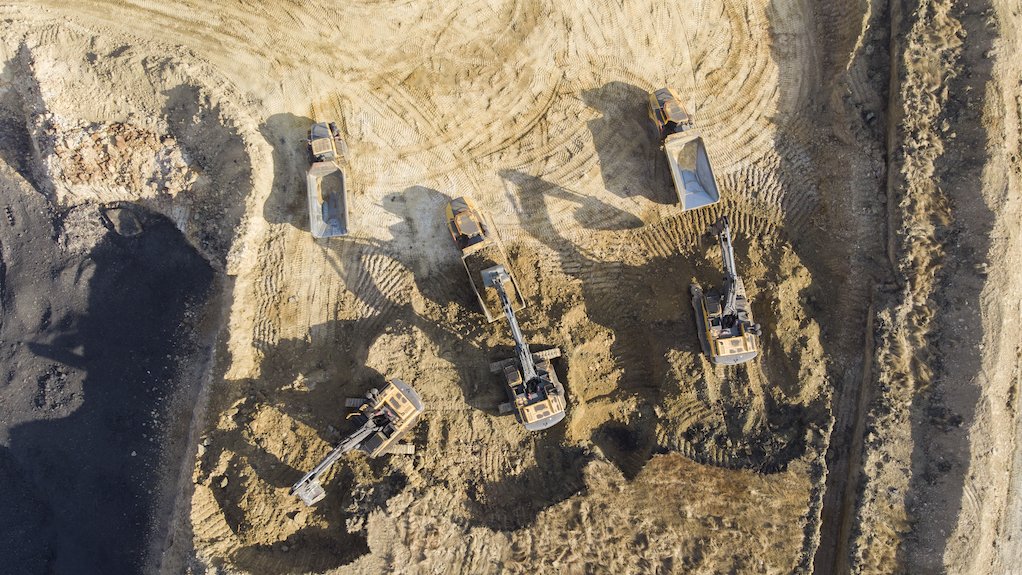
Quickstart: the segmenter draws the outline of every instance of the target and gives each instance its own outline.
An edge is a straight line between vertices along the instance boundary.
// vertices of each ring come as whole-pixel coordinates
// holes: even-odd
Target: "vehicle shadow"
[[[472,290],[458,251],[447,230],[444,211],[448,196],[422,185],[385,195],[381,205],[394,221],[388,227],[389,239],[349,238],[342,242],[320,242],[328,261],[343,283],[366,308],[378,311],[366,320],[370,334],[379,329],[378,322],[420,330],[436,348],[439,355],[457,369],[464,400],[473,408],[495,414],[504,394],[487,369],[492,351],[484,349],[480,343],[493,327],[484,320]],[[413,286],[391,281],[396,277],[412,277]],[[399,273],[394,267],[411,273]]]
[[[245,212],[246,197],[251,190],[252,172],[251,159],[247,151],[244,139],[236,126],[222,119],[225,115],[219,106],[210,106],[197,86],[183,84],[163,92],[167,99],[163,111],[170,133],[182,148],[193,168],[197,168],[199,176],[189,189],[188,198],[200,198],[190,202],[179,202],[179,206],[187,206],[191,211],[188,221],[197,224],[197,233],[188,234],[202,253],[222,269],[235,237],[236,230]]]
[[[305,174],[310,164],[306,144],[306,140],[309,130],[314,123],[313,119],[288,113],[271,115],[259,128],[259,132],[271,147],[274,167],[274,175],[270,194],[263,206],[263,217],[267,222],[289,224],[300,230],[308,232],[310,228],[308,217],[307,192],[305,184]]]
[[[661,160],[662,154],[647,115],[647,102],[649,95],[646,91],[627,83],[615,81],[598,88],[583,92],[582,99],[589,106],[603,114],[598,119],[590,120],[587,124],[592,136],[605,186],[608,191],[622,198],[641,196],[659,204],[677,204],[677,197],[666,168],[666,160]],[[633,158],[643,158],[639,163]]]
[[[604,261],[584,252],[561,234],[550,218],[546,202],[549,197],[569,197],[559,187],[544,180],[518,171],[508,170],[500,173],[503,178],[518,188],[518,196],[522,204],[521,225],[532,236],[544,244],[556,255],[563,274],[579,280],[587,317],[615,335],[610,354],[615,364],[622,372],[618,385],[606,398],[618,401],[635,395],[643,399],[644,413],[627,422],[611,422],[595,432],[591,440],[629,477],[636,476],[656,448],[655,438],[649,423],[655,420],[651,406],[660,402],[662,383],[670,369],[665,356],[670,349],[678,349],[698,353],[698,340],[681,337],[695,321],[686,299],[687,291],[678,283],[692,277],[697,265],[680,252],[665,258],[655,258],[644,265],[629,265],[619,261]],[[644,309],[635,309],[635,301],[654,303]],[[573,393],[586,393],[570,385]]]
[[[946,141],[944,152],[936,164],[936,177],[949,202],[953,218],[944,230],[936,232],[943,251],[943,268],[937,273],[933,298],[936,302],[933,331],[923,356],[932,366],[931,383],[918,391],[911,404],[912,439],[911,478],[905,498],[911,524],[906,543],[898,547],[897,564],[913,572],[945,572],[948,547],[963,517],[964,505],[978,486],[967,476],[972,469],[974,444],[969,435],[976,419],[986,370],[983,351],[984,329],[993,319],[983,316],[986,275],[976,271],[987,262],[995,216],[984,200],[983,175],[987,162],[990,133],[984,120],[984,106],[994,62],[987,55],[994,44],[997,30],[986,24],[993,9],[989,0],[981,0],[953,6],[952,15],[964,27],[961,60],[966,65],[949,85],[946,117],[953,137]],[[968,554],[961,546],[956,551]]]

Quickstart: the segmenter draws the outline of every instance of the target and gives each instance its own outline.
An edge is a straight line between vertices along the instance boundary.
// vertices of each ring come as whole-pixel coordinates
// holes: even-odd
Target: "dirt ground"
[[[0,4],[0,189],[3,193],[0,346],[8,373],[0,407],[0,475],[26,495],[0,497],[0,531],[32,543],[10,552],[22,572],[47,572],[75,562],[90,544],[108,550],[93,572],[228,573],[1009,573],[1022,570],[1022,456],[1019,452],[1020,306],[1020,156],[1019,11],[1010,1],[738,0],[602,3],[552,0],[440,2],[152,3],[85,1]],[[564,423],[532,435],[496,409],[505,394],[487,366],[513,352],[505,322],[485,323],[444,224],[444,204],[465,195],[493,216],[528,304],[518,319],[534,348],[560,347],[555,365],[570,402]],[[412,384],[427,404],[412,457],[346,457],[327,475],[325,500],[309,509],[287,491],[347,430],[342,402],[394,377]],[[720,252],[705,230],[722,213],[733,218],[738,265],[764,333],[762,356],[744,367],[714,367],[700,352],[687,285],[719,282]],[[720,205],[680,214],[667,168],[647,125],[645,95],[672,85],[696,114],[721,190]],[[351,236],[327,241],[310,237],[304,186],[306,130],[314,121],[337,120],[350,149]],[[65,450],[54,433],[88,436],[71,460],[83,467],[111,444],[139,460],[118,477],[125,517],[69,507],[69,494],[43,477]],[[74,371],[74,358],[9,345],[42,335],[88,346],[124,324],[125,314],[148,319],[130,326],[136,348],[100,352],[89,370]],[[160,366],[167,388],[153,404],[116,391],[142,375],[110,369],[124,355]],[[34,291],[108,303],[75,310],[94,331],[42,322]],[[149,262],[148,272],[120,263],[83,279],[60,275],[111,253],[108,243],[126,251],[111,262]],[[116,286],[154,286],[177,293],[117,309]],[[98,405],[116,424],[91,423]],[[110,534],[135,529],[119,548]],[[89,402],[89,379],[106,392]]]

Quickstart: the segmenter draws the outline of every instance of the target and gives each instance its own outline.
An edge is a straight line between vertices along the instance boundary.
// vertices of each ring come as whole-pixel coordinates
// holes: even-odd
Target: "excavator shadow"
[[[469,508],[475,523],[497,531],[508,532],[531,526],[542,511],[579,493],[584,490],[583,469],[592,458],[592,454],[580,447],[564,446],[562,432],[552,432],[537,441],[534,448],[535,463],[517,475],[510,475],[496,481],[487,483],[470,490]]]

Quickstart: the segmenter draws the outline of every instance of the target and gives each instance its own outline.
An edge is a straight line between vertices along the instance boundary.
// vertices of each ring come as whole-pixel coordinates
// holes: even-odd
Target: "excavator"
[[[512,285],[511,277],[503,266],[498,265],[482,271],[482,278],[485,286],[496,291],[502,308],[510,326],[515,344],[515,357],[492,363],[489,368],[493,374],[502,373],[506,384],[506,390],[510,401],[500,405],[500,414],[515,412],[518,421],[529,431],[540,431],[552,426],[564,419],[566,406],[565,391],[550,363],[553,359],[561,356],[560,350],[556,348],[535,353],[531,352],[518,323],[512,301],[507,292],[508,287]]]
[[[704,352],[714,364],[735,365],[750,361],[758,355],[761,326],[753,321],[750,302],[747,298],[744,283],[737,273],[728,217],[722,216],[710,228],[711,233],[717,237],[722,252],[724,279],[723,293],[714,289],[704,292],[697,283],[690,287],[700,341]]]
[[[388,454],[414,455],[414,444],[397,443],[417,422],[424,408],[419,396],[410,386],[395,378],[382,392],[373,388],[362,398],[347,398],[345,407],[357,409],[349,418],[357,418],[359,428],[342,441],[313,469],[292,486],[290,493],[297,496],[308,506],[313,506],[325,497],[325,492],[319,480],[343,455],[353,450],[362,450],[372,457]]]

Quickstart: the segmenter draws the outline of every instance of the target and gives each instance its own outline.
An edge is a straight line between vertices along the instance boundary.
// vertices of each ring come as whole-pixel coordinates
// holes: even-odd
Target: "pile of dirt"
[[[57,199],[64,204],[76,204],[88,201],[134,201],[166,195],[171,199],[195,184],[198,173],[182,155],[182,151],[173,137],[168,134],[165,126],[151,130],[124,123],[89,125],[74,121],[68,122],[49,116],[37,116],[33,119],[36,125],[31,135],[33,141],[40,145],[39,154],[43,159],[45,181],[53,182]]]

